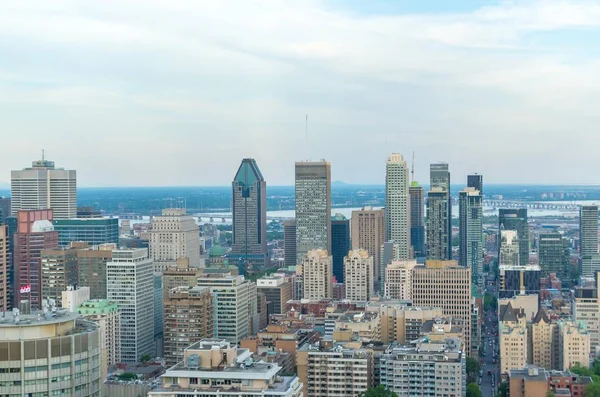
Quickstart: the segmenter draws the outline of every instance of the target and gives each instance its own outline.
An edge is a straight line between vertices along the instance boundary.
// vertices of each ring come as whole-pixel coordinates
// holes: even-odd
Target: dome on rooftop
[[[210,248],[209,255],[212,258],[221,257],[225,255],[226,251],[226,249],[222,247],[219,243],[217,243],[212,247]]]

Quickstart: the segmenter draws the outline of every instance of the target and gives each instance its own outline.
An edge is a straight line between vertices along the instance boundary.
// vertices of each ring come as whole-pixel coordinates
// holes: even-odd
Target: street
[[[484,316],[482,330],[485,339],[485,343],[484,347],[485,355],[482,360],[482,374],[480,387],[482,391],[482,396],[485,397],[495,396],[498,390],[499,376],[499,359],[496,359],[496,364],[494,364],[494,355],[498,348],[497,344],[499,339],[493,334],[498,332],[498,319],[496,311],[484,311]],[[489,286],[489,281],[486,281],[486,291],[496,297],[496,288],[495,283]]]

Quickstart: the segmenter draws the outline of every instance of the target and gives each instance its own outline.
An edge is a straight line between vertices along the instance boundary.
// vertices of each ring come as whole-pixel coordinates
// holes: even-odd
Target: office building
[[[528,356],[528,340],[527,317],[524,310],[513,308],[510,302],[507,305],[499,306],[499,329],[500,365],[501,373],[506,373],[511,370],[524,368],[527,364]]]
[[[59,168],[55,168],[55,162],[43,159],[34,161],[31,168],[11,171],[11,215],[15,217],[20,210],[34,210],[53,209],[54,219],[63,219],[76,218],[77,210],[76,171]]]
[[[547,233],[540,233],[538,246],[539,262],[542,277],[548,277],[550,273],[556,273],[561,279],[568,275],[568,266],[570,261],[570,257],[568,245],[568,241],[558,232],[551,232]]]
[[[389,158],[386,164],[386,204],[385,208],[386,224],[386,240],[395,242],[398,246],[399,257],[393,258],[397,260],[407,260],[411,258],[410,231],[410,207],[409,184],[409,172],[407,164],[401,154],[393,153]]]
[[[335,214],[332,218],[331,223],[332,249],[331,253],[333,262],[333,273],[338,283],[344,283],[344,258],[350,249],[350,221],[340,214]]]
[[[6,223],[6,218],[10,217],[11,215],[11,199],[8,197],[4,197],[0,196],[0,225],[5,225]]]
[[[430,260],[446,260],[451,258],[451,236],[449,236],[450,229],[448,227],[450,212],[448,193],[440,187],[432,187],[428,193],[427,208],[427,226],[426,230],[427,240],[427,258]]]
[[[331,253],[331,163],[324,161],[319,162],[296,162],[295,169],[295,205],[296,227],[296,258],[299,264],[310,250],[325,250]]]
[[[386,273],[384,287],[384,297],[387,299],[393,299],[410,300],[412,295],[412,275],[413,269],[417,266],[417,262],[414,260],[409,261],[392,261],[386,268]]]
[[[439,219],[444,222],[446,230],[444,237],[448,241],[440,244],[447,248],[447,252],[444,256],[444,258],[432,258],[428,257],[428,259],[452,259],[452,203],[449,167],[447,163],[435,163],[430,165],[430,191],[436,191],[439,189],[446,193],[447,203],[447,216]]]
[[[467,379],[466,368],[466,359],[460,345],[460,340],[448,339],[438,342],[434,342],[427,339],[416,341],[413,345],[403,346],[390,346],[380,358],[381,374],[380,384],[390,391],[399,395],[422,396],[465,396]]]
[[[294,266],[298,263],[296,255],[296,223],[295,219],[291,219],[284,221],[283,225],[284,233],[284,266],[287,267]]]
[[[54,228],[59,234],[59,245],[65,247],[69,246],[72,242],[85,242],[92,246],[104,244],[118,244],[119,232],[118,218],[76,218],[74,219],[55,219],[53,222]]]
[[[100,396],[103,381],[101,367],[102,352],[98,324],[79,318],[79,314],[56,310],[56,316],[52,316],[53,307],[48,307],[48,312],[35,311],[30,314],[19,313],[18,311],[6,312],[0,325],[0,368],[3,368],[3,380],[0,384],[0,396],[58,396],[63,395]]]
[[[151,222],[150,239],[149,245],[150,249],[150,257],[154,262],[155,271],[162,272],[167,268],[176,266],[176,263],[179,258],[188,258],[191,267],[201,267],[200,256],[199,228],[191,215],[186,215],[186,210],[177,208],[162,209],[162,215],[153,217]]]
[[[580,209],[579,237],[580,241],[580,257],[589,257],[598,254],[598,206],[594,205],[587,206],[581,206]]]
[[[420,258],[426,256],[425,245],[425,221],[424,212],[425,204],[424,189],[422,186],[418,186],[417,182],[413,182],[409,188],[410,204],[411,246],[415,257]]]
[[[598,277],[600,274],[596,273],[596,278],[594,286],[587,287],[583,286],[575,287],[572,306],[572,315],[573,321],[577,324],[583,324],[590,335],[590,353],[597,356],[600,352],[600,304],[598,298]]]
[[[188,258],[180,258],[177,262],[175,267],[170,267],[165,270],[162,275],[162,280],[163,300],[166,300],[168,294],[173,288],[180,287],[193,287],[197,285],[197,279],[204,274],[203,269],[190,267]]]
[[[364,348],[360,343],[340,343],[329,340],[322,340],[315,343],[307,342],[297,350],[297,372],[301,382],[304,386],[304,397],[312,397],[356,396],[374,385],[374,355],[372,350]]]
[[[580,264],[580,276],[583,278],[593,278],[596,273],[600,270],[600,255],[593,255],[579,258]]]
[[[257,291],[264,294],[268,303],[270,304],[271,310],[267,315],[276,314],[284,314],[286,311],[286,303],[293,298],[292,293],[292,284],[283,277],[273,276],[266,276],[257,280]]]
[[[120,310],[121,338],[121,358],[124,363],[137,363],[143,355],[149,354],[152,358],[155,354],[154,333],[154,299],[153,276],[153,262],[148,256],[148,251],[144,248],[136,249],[122,249],[112,251],[112,260],[106,264],[107,286],[107,297],[109,301],[117,303]]]
[[[186,348],[203,339],[213,337],[214,326],[213,322],[214,316],[213,298],[209,287],[191,287],[184,286],[171,289],[163,303],[164,315],[164,357],[168,368],[182,361]]]
[[[18,228],[18,222],[16,217],[9,216],[5,220],[4,224],[7,228],[8,251],[7,274],[7,282],[6,291],[7,297],[6,301],[8,310],[14,307],[13,303],[15,296],[14,288],[16,284],[15,279],[15,238]]]
[[[163,316],[163,294],[162,273],[158,272],[153,272],[153,297],[154,319],[154,339],[156,347],[155,354],[159,357],[163,357],[163,325],[164,321]]]
[[[78,279],[77,254],[77,249],[71,248],[63,248],[41,250],[41,276],[42,274],[41,285],[42,297],[45,299],[53,299],[62,306],[62,292],[66,290],[68,286],[72,286],[77,285]]]
[[[351,223],[351,241],[353,250],[360,249],[364,249],[373,257],[374,267],[374,274],[375,280],[379,280],[381,276],[380,270],[382,265],[381,248],[385,240],[385,211],[382,209],[373,209],[373,207],[366,206],[360,210],[352,212]]]
[[[467,187],[472,188],[480,192],[481,196],[483,196],[483,175],[475,174],[469,174],[467,177]]]
[[[459,262],[461,266],[468,267],[472,270],[473,283],[479,286],[483,286],[483,233],[482,226],[483,216],[482,197],[480,192],[474,188],[468,187],[459,192],[459,232],[460,236],[459,251]]]
[[[106,274],[107,263],[112,260],[112,253],[116,248],[116,244],[105,244],[103,245],[88,247],[83,246],[77,251],[78,271],[78,286],[86,286],[90,288],[90,299],[107,299],[107,272]]]
[[[40,309],[42,297],[42,283],[41,254],[44,249],[58,249],[58,234],[54,229],[52,224],[53,216],[52,210],[28,210],[18,212],[18,225],[15,237],[14,258],[14,270],[15,274],[14,291],[15,298],[13,303],[16,307],[21,300],[29,300],[32,309]]]
[[[121,341],[120,312],[117,304],[106,300],[88,300],[83,303],[75,310],[84,318],[99,325],[101,348],[103,352],[102,356],[103,366],[103,379],[105,379],[108,368],[121,362]]]
[[[422,265],[414,267],[412,277],[412,302],[416,306],[441,307],[444,315],[460,319],[466,324],[470,324],[471,320],[471,269],[458,266],[457,261],[438,261],[428,260],[423,267]],[[471,346],[471,327],[466,327],[464,347]]]
[[[345,298],[349,300],[358,301],[369,301],[374,294],[374,274],[373,257],[369,255],[366,250],[353,250],[348,252],[343,264],[345,275],[344,279],[345,291]]]
[[[539,265],[514,266],[512,265],[500,265],[499,272],[499,298],[511,298],[517,295],[526,294],[540,294],[540,288],[541,270]]]
[[[398,246],[392,241],[387,241],[383,243],[380,251],[381,253],[380,277],[381,285],[385,284],[386,269],[387,265],[389,265],[395,258],[399,256],[398,249],[397,251]]]
[[[499,230],[515,230],[517,234],[519,246],[519,264],[524,265],[529,264],[529,232],[527,211],[526,207],[521,209],[499,209]]]
[[[183,360],[171,368],[161,377],[162,385],[148,393],[148,397],[210,397],[218,395],[233,397],[262,396],[285,397],[303,397],[303,385],[296,376],[284,376],[280,373],[282,368],[277,363],[255,362],[249,349],[238,348],[235,344],[216,339],[205,339],[186,348],[183,354]]]
[[[259,322],[257,303],[257,288],[255,284],[247,280],[242,276],[218,275],[205,274],[198,279],[198,287],[209,287],[214,299],[213,304],[213,309],[215,313],[213,321],[213,333],[214,337],[221,340],[224,339],[232,343],[236,343],[245,338],[258,332]]]
[[[0,311],[7,311],[9,308],[8,304],[9,282],[9,275],[8,273],[10,265],[9,261],[10,257],[9,248],[8,226],[0,224]]]
[[[547,396],[555,395],[558,396],[584,396],[584,390],[592,382],[592,378],[588,376],[580,376],[568,371],[555,371],[532,365],[521,369],[517,369],[509,371],[508,376],[508,395],[512,397]]]
[[[500,229],[499,258],[499,266],[516,267],[521,265],[525,266],[529,262],[521,263],[520,244],[517,230],[508,230]]]
[[[333,276],[332,269],[332,257],[328,255],[327,251],[323,250],[311,250],[305,254],[302,264],[303,284],[303,299],[316,300],[332,298],[332,280]]]
[[[66,290],[62,291],[61,296],[61,307],[71,312],[76,312],[79,306],[80,306],[85,302],[90,300],[90,287],[80,287],[71,285],[66,287]]]
[[[267,265],[269,261],[267,246],[266,219],[267,202],[266,197],[266,182],[255,160],[247,158],[242,161],[232,183],[233,213],[232,249],[229,257],[238,265],[239,274],[243,275],[248,268],[261,268]]]

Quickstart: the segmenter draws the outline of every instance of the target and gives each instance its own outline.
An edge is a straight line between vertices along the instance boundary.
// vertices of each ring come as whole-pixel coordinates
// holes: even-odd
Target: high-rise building
[[[292,299],[292,284],[283,277],[277,276],[266,276],[257,280],[257,288],[258,292],[262,292],[265,296],[268,302],[270,302],[272,309],[273,310],[267,314],[284,314],[286,311],[286,305],[288,301]]]
[[[77,251],[78,271],[78,286],[86,286],[90,288],[90,299],[107,299],[107,273],[106,271],[107,263],[112,260],[112,252],[118,247],[114,244],[104,244],[99,246],[83,247]]]
[[[268,264],[268,257],[266,227],[266,212],[267,208],[266,191],[266,182],[255,160],[246,157],[242,162],[232,182],[233,214],[232,250],[229,255],[239,266],[239,274],[243,275],[248,267],[263,267]]]
[[[478,191],[479,191],[482,196],[483,196],[483,175],[475,174],[469,174],[467,177],[467,187],[473,188]]]
[[[199,228],[191,215],[186,215],[186,210],[177,208],[162,209],[162,215],[153,217],[151,224],[150,239],[150,257],[154,262],[155,271],[162,272],[167,268],[176,266],[176,263],[179,258],[188,258],[191,267],[201,267],[200,256]]]
[[[213,321],[213,334],[216,339],[225,340],[233,343],[237,343],[243,339],[258,332],[258,326],[259,320],[257,304],[257,289],[256,284],[247,280],[242,276],[218,275],[205,274],[198,279],[198,286],[203,287],[209,287],[214,298],[213,305],[215,315]]]
[[[190,267],[188,258],[180,258],[177,262],[176,266],[168,268],[163,272],[162,282],[163,296],[163,300],[166,300],[169,293],[173,288],[180,287],[193,287],[197,285],[197,279],[203,275],[203,269]]]
[[[468,187],[459,193],[459,231],[460,235],[459,256],[459,262],[462,266],[471,268],[472,272],[473,284],[482,286],[483,282],[483,216],[482,197],[480,192],[474,188]]]
[[[10,217],[11,215],[11,199],[6,197],[0,197],[0,225],[6,224],[6,218]]]
[[[352,212],[351,225],[351,237],[352,249],[364,249],[373,257],[374,265],[374,274],[375,280],[381,280],[381,274],[380,272],[382,267],[381,248],[385,240],[385,213],[383,209],[374,209],[371,207],[363,207],[361,210]]]
[[[575,287],[574,292],[574,297],[572,305],[573,310],[572,317],[576,324],[584,324],[590,335],[590,353],[595,356],[600,346],[600,317],[598,314],[600,311],[600,303],[598,298],[600,275],[598,270],[595,275],[596,277],[595,285],[592,287]]]
[[[296,258],[299,263],[303,260],[308,251],[321,249],[331,253],[331,163],[324,161],[319,162],[296,162],[295,169],[296,247]]]
[[[72,286],[77,285],[78,280],[77,253],[77,249],[61,247],[57,249],[46,249],[41,251],[41,291],[43,299],[54,299],[60,306],[62,302],[62,292],[66,290],[68,286]]]
[[[471,324],[471,269],[458,266],[457,261],[441,261],[429,260],[422,266],[418,266],[413,269],[412,280],[412,296],[413,304],[418,306],[441,307],[445,316],[450,316],[462,320],[464,324]],[[471,345],[471,327],[465,327],[465,350]]]
[[[158,272],[153,272],[153,297],[154,319],[154,340],[156,348],[155,352],[158,357],[163,357],[164,352],[163,337],[163,326],[164,322],[163,313],[163,292],[162,273]]]
[[[393,299],[410,300],[412,295],[412,275],[413,269],[417,266],[417,262],[414,260],[409,261],[392,261],[386,268],[386,274],[384,286],[384,297],[387,299]]]
[[[539,265],[528,265],[522,266],[504,265],[500,265],[499,270],[499,289],[498,293],[500,298],[511,298],[517,295],[524,294],[540,294],[540,288],[541,270]]]
[[[365,250],[350,250],[344,260],[343,264],[345,275],[344,281],[345,289],[345,295],[346,299],[356,301],[369,301],[374,294],[374,274],[373,257]]]
[[[0,311],[6,311],[9,309],[8,302],[8,293],[9,277],[8,273],[9,265],[9,247],[8,226],[0,224]]]
[[[499,209],[499,230],[513,230],[517,231],[519,247],[519,262],[521,265],[525,265],[529,263],[529,231],[527,211],[526,207],[521,209]]]
[[[303,299],[316,300],[332,298],[332,280],[333,276],[332,267],[332,257],[328,255],[328,252],[324,250],[311,250],[305,254],[302,264],[303,284]]]
[[[62,291],[61,296],[61,307],[72,312],[76,312],[78,307],[80,306],[85,302],[90,300],[90,287],[80,287],[73,285],[67,286],[66,290]]]
[[[303,385],[296,376],[284,376],[280,374],[282,367],[275,363],[259,361],[255,362],[252,358],[252,353],[249,349],[239,348],[233,343],[215,339],[204,339],[184,349],[182,360],[175,366],[169,369],[162,377],[162,386],[149,391],[148,397],[178,397],[191,396],[206,397],[220,395],[231,397],[264,396],[291,397],[303,397]]]
[[[397,260],[407,260],[411,258],[410,229],[410,206],[409,183],[409,172],[407,164],[401,154],[393,153],[389,158],[386,164],[386,204],[385,208],[386,224],[386,240],[394,241],[398,246],[399,257],[393,258]]]
[[[55,162],[43,159],[32,162],[32,167],[21,170],[12,170],[11,175],[11,215],[15,217],[20,210],[31,210],[52,209],[55,219],[77,218],[77,210],[76,171],[59,168],[55,168]]]
[[[508,230],[500,229],[499,256],[499,266],[521,266],[520,243],[517,230]],[[526,262],[521,265],[525,266],[529,262]]]
[[[446,202],[447,200],[446,210],[441,212],[446,212],[447,216],[442,216],[439,220],[444,222],[444,225],[446,230],[444,237],[447,241],[441,245],[447,248],[447,252],[443,258],[433,258],[428,256],[428,259],[452,259],[452,203],[451,188],[449,166],[447,163],[434,163],[430,165],[430,191],[436,191],[439,189],[446,193]]]
[[[451,236],[449,239],[449,230],[448,225],[450,214],[448,193],[440,187],[432,187],[428,193],[427,208],[427,226],[426,230],[427,236],[427,258],[430,260],[446,260],[451,258]]]
[[[590,363],[590,335],[587,329],[581,324],[576,324],[571,321],[566,321],[560,320],[557,322],[559,338],[558,350],[559,354],[559,366],[558,370],[566,371],[577,365],[584,367],[589,367]]]
[[[59,234],[59,245],[64,247],[68,246],[73,242],[85,242],[90,245],[115,244],[119,244],[119,231],[118,218],[75,218],[73,219],[57,219],[53,221],[54,228]]]
[[[588,206],[580,206],[580,213],[579,236],[580,244],[580,257],[589,257],[598,254],[598,206],[594,205]]]
[[[103,353],[101,349],[99,328],[97,324],[80,318],[78,314],[68,312],[56,311],[56,316],[52,316],[52,307],[48,307],[49,312],[33,312],[29,314],[14,312],[5,312],[0,327],[1,340],[0,345],[0,366],[4,371],[5,380],[0,383],[0,396],[58,396],[63,395],[100,396],[103,379],[101,367]]]
[[[556,366],[554,358],[553,349],[554,342],[555,324],[550,321],[544,309],[540,309],[532,321],[528,331],[530,334],[530,340],[531,364],[548,369],[552,369]]]
[[[4,226],[5,224],[7,228],[8,250],[7,275],[7,284],[6,289],[7,297],[6,301],[8,310],[14,307],[13,301],[15,297],[14,289],[16,284],[15,279],[15,238],[18,228],[18,222],[16,217],[10,216],[5,219]]]
[[[517,370],[526,367],[528,359],[528,340],[527,317],[524,310],[513,308],[510,302],[506,305],[499,306],[499,331],[500,365],[501,373],[506,373],[511,370]]]
[[[345,276],[344,269],[344,258],[350,249],[350,221],[340,214],[336,214],[332,217],[331,224],[331,234],[332,238],[331,251],[333,263],[333,275],[335,276],[338,283],[344,283]]]
[[[164,354],[167,368],[175,365],[183,360],[184,350],[195,343],[206,338],[212,338],[214,329],[213,324],[214,313],[213,308],[213,299],[209,287],[177,287],[170,290],[163,304],[164,314]]]
[[[538,250],[539,254],[539,262],[542,277],[548,277],[550,273],[556,273],[561,278],[568,274],[568,266],[570,258],[568,243],[559,232],[551,232],[547,233],[540,233],[539,238]]]
[[[121,362],[121,341],[120,312],[117,304],[106,300],[89,300],[82,303],[76,310],[82,317],[99,325],[100,333],[100,340],[102,351],[103,371],[103,379],[105,379],[108,368]]]
[[[294,266],[299,263],[297,262],[296,249],[296,223],[295,219],[291,219],[284,221],[283,225],[284,233],[284,265],[287,267]]]
[[[14,269],[15,273],[14,292],[15,298],[13,302],[15,307],[23,300],[29,300],[32,309],[41,309],[42,291],[42,283],[41,254],[43,249],[58,249],[58,232],[54,231],[52,223],[53,217],[53,210],[28,210],[18,212],[18,228],[15,236],[14,259]]]
[[[148,256],[148,251],[144,248],[136,249],[121,249],[112,251],[112,260],[106,264],[107,284],[107,300],[117,303],[120,310],[121,338],[121,358],[124,363],[138,363],[142,356],[149,354],[152,358],[155,354],[154,333],[154,303],[153,280],[153,262]]]
[[[414,256],[418,258],[426,256],[425,245],[425,224],[424,211],[425,205],[424,188],[418,185],[416,181],[412,183],[409,189],[410,201],[410,210],[411,218],[410,216],[411,232],[411,244]]]

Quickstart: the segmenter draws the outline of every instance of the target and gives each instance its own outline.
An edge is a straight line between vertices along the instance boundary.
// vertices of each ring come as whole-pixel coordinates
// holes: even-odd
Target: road
[[[497,352],[497,337],[492,334],[498,332],[498,319],[496,311],[488,311],[484,313],[483,326],[482,332],[485,337],[485,355],[483,358],[482,366],[483,374],[480,387],[481,388],[483,397],[493,397],[498,392],[499,368],[498,363],[494,364],[494,357],[495,349]],[[496,289],[495,285],[491,286],[487,284],[486,291],[496,296]],[[488,375],[488,371],[490,371],[492,375]],[[492,384],[492,379],[494,378],[493,387]]]

